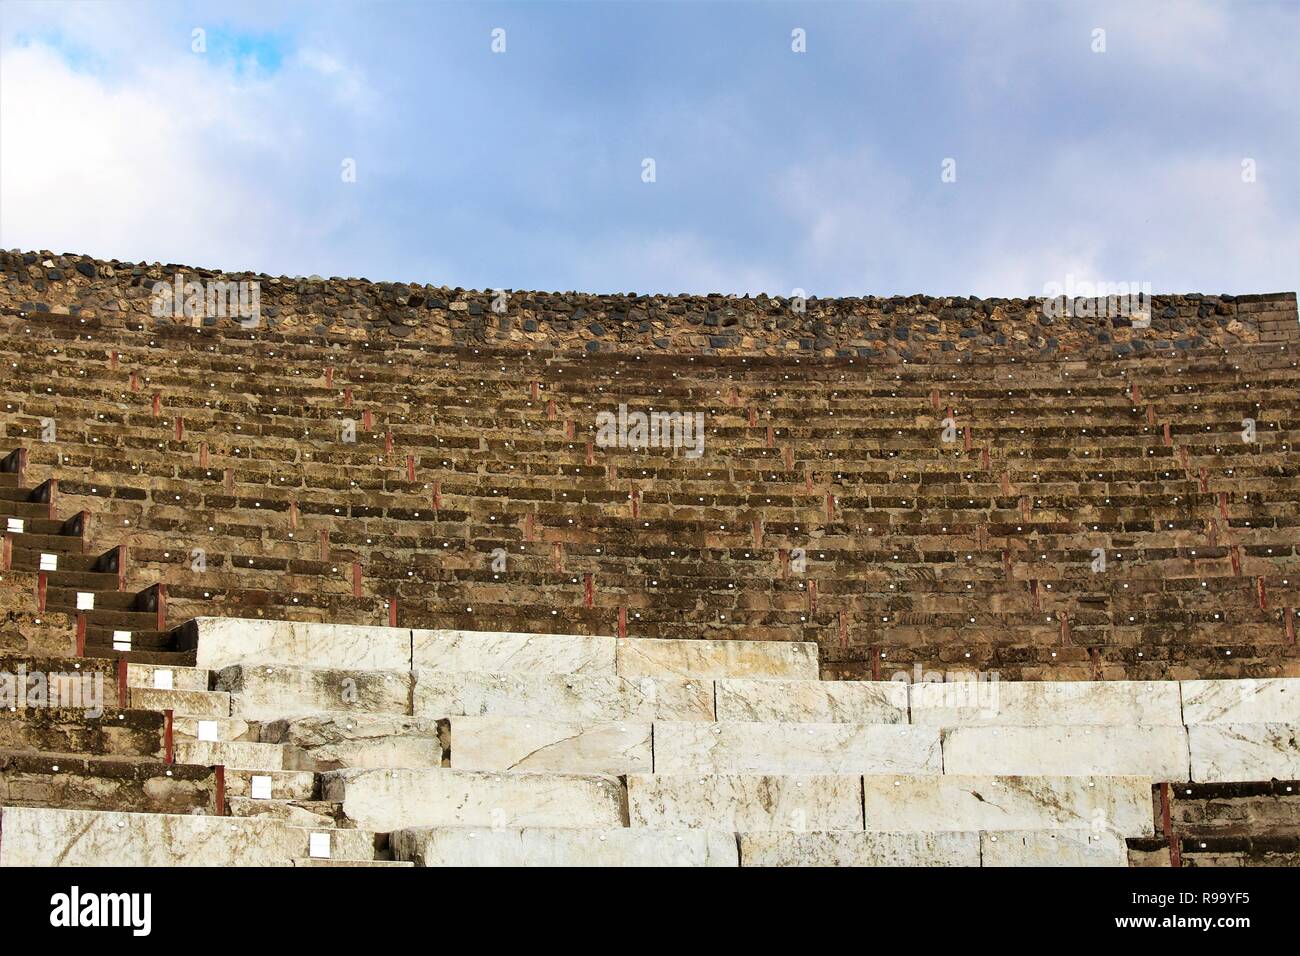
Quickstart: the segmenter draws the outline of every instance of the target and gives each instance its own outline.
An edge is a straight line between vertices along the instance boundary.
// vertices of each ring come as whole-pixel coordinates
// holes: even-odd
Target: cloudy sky
[[[1300,3],[1187,2],[609,3],[34,3],[0,0],[0,246],[273,273],[339,275],[479,288],[659,292],[1030,295],[1067,280],[1150,282],[1154,291],[1289,291],[1300,287]],[[804,30],[806,52],[793,51],[793,30]],[[504,30],[504,52],[493,52],[495,29]]]

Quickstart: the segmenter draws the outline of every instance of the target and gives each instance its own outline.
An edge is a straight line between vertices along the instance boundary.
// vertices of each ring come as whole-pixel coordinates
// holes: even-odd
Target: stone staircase
[[[1093,865],[1294,862],[1300,808],[1300,679],[1159,682],[821,681],[815,644],[775,642],[697,641],[435,630],[200,617],[174,635],[198,666],[128,665],[129,707],[119,729],[108,711],[120,760],[155,759],[159,732],[165,735],[167,779],[199,786],[195,806],[62,809],[4,804],[0,864],[139,864],[284,865],[314,861],[432,865]],[[6,747],[72,747],[78,739],[71,722],[0,738]],[[92,783],[108,773],[102,767],[64,766],[46,776]],[[1214,791],[1237,794],[1238,813],[1222,811]]]

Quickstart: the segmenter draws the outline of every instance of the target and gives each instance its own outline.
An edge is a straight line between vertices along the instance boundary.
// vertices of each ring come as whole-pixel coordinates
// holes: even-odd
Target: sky
[[[1149,283],[1153,292],[1268,293],[1300,289],[1300,2],[770,2],[290,3],[0,2],[0,246],[285,275],[334,275],[480,289],[660,293],[1031,296],[1070,282]]]

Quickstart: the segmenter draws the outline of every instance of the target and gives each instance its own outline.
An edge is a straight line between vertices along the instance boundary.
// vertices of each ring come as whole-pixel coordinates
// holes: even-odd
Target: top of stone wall
[[[1145,314],[1115,300],[902,296],[793,299],[760,295],[752,297],[489,291],[333,277],[277,277],[252,273],[229,273],[183,265],[96,260],[83,255],[14,251],[0,253],[0,308],[79,315],[126,327],[191,326],[239,328],[240,319],[226,314],[185,315],[154,289],[223,282],[255,284],[259,328],[281,333],[464,346],[516,347],[534,350],[850,358],[946,362],[965,355],[985,361],[1002,357],[1091,359],[1300,341],[1295,292],[1245,295],[1153,294]]]

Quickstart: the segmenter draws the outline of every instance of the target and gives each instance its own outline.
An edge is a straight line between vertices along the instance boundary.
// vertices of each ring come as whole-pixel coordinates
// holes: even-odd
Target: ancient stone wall
[[[315,276],[294,278],[219,272],[187,266],[107,261],[42,251],[0,253],[0,307],[98,317],[109,325],[201,324],[211,327],[234,327],[234,317],[155,317],[155,285],[175,286],[176,281],[258,283],[261,327],[278,332],[360,338],[396,339],[419,343],[627,353],[807,356],[936,362],[1006,361],[1013,357],[1088,359],[1300,340],[1295,293],[1244,295],[1179,294],[1153,296],[1147,318],[1122,303],[1081,299],[1071,303],[1068,314],[1051,315],[1042,298],[1012,299],[912,296],[789,299],[758,297],[472,291],[456,288]]]

